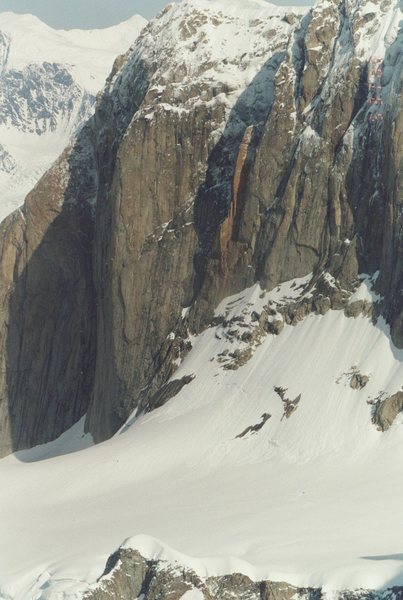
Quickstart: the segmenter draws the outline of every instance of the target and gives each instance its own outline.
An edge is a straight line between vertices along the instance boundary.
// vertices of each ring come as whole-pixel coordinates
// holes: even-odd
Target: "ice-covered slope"
[[[401,415],[387,432],[380,432],[372,422],[374,406],[368,402],[400,390],[403,380],[403,353],[394,347],[382,318],[375,323],[363,316],[348,319],[342,310],[309,316],[295,326],[286,325],[279,335],[266,335],[255,344],[250,361],[234,370],[227,365],[249,345],[238,338],[257,327],[256,315],[269,303],[274,312],[284,300],[301,296],[307,279],[286,284],[268,295],[256,286],[223,302],[217,312],[227,319],[192,340],[193,348],[175,375],[176,380],[186,375],[194,377],[175,398],[150,414],[132,420],[109,442],[51,459],[47,456],[87,445],[89,439],[80,435],[80,424],[58,442],[1,460],[0,465],[2,515],[0,537],[0,597],[14,600],[76,598],[102,574],[108,555],[124,542],[149,557],[176,561],[196,570],[202,577],[238,571],[257,579],[268,578],[301,586],[323,586],[324,591],[364,588],[377,589],[403,584],[403,562],[401,553],[403,486],[401,471],[403,456],[403,421]],[[370,378],[364,388],[352,389],[351,377],[358,372]],[[372,298],[365,280],[351,301]],[[295,404],[291,411],[287,399]]]
[[[65,147],[71,136],[92,113],[96,94],[100,91],[116,57],[128,49],[146,22],[142,17],[136,16],[117,26],[101,30],[85,31],[77,30],[65,31],[52,29],[32,15],[18,15],[11,13],[0,13],[0,145],[0,219],[21,204],[26,194]]]

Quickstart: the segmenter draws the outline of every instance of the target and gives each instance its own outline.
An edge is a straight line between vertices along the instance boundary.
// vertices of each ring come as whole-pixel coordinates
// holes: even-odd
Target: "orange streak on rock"
[[[245,170],[249,148],[252,138],[253,130],[253,126],[249,126],[245,131],[242,141],[240,145],[233,175],[231,200],[228,215],[221,227],[220,236],[220,261],[222,274],[226,276],[228,269],[227,261],[230,242],[234,238],[234,234],[237,228],[241,214],[240,207],[240,197],[245,175]]]

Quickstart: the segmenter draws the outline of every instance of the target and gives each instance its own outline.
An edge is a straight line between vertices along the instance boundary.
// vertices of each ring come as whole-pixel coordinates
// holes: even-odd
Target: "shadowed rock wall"
[[[2,324],[0,331],[2,354],[0,421],[3,453],[53,439],[87,411],[86,427],[99,442],[116,432],[133,410],[150,410],[158,391],[175,370],[175,362],[188,350],[187,329],[198,332],[210,322],[214,308],[222,298],[257,282],[269,289],[283,281],[312,273],[312,285],[326,269],[345,289],[352,290],[359,273],[381,271],[376,285],[385,298],[381,309],[391,324],[394,342],[403,346],[402,312],[402,201],[400,197],[402,170],[402,35],[390,43],[382,63],[383,119],[373,123],[368,119],[371,94],[368,73],[371,66],[359,49],[366,22],[348,0],[317,5],[303,18],[289,13],[277,18],[276,28],[265,33],[265,60],[248,86],[235,96],[216,64],[214,86],[208,76],[211,64],[186,65],[175,47],[191,38],[210,15],[197,12],[180,15],[178,7],[168,9],[144,30],[133,50],[117,62],[93,118],[78,139],[28,196],[25,207],[4,222],[0,251]],[[177,42],[165,34],[173,24]],[[378,14],[386,14],[390,4],[383,2]],[[215,27],[226,17],[214,15]]]

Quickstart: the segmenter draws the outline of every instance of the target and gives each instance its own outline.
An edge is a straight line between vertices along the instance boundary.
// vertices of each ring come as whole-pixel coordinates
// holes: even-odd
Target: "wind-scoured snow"
[[[403,352],[394,347],[383,318],[375,324],[366,317],[347,318],[342,311],[329,311],[325,316],[311,315],[295,326],[286,326],[278,336],[266,336],[247,364],[234,371],[225,369],[219,359],[225,351],[232,352],[243,345],[217,325],[192,340],[193,348],[173,377],[193,375],[195,379],[164,406],[147,415],[132,417],[118,435],[107,442],[70,453],[75,443],[89,445],[79,426],[55,443],[0,460],[1,497],[0,548],[0,597],[15,600],[77,598],[102,575],[107,557],[121,544],[138,549],[146,557],[164,559],[194,568],[201,576],[242,572],[255,579],[268,578],[303,586],[324,586],[325,591],[362,588],[382,588],[403,583],[403,563],[401,555],[403,487],[401,468],[403,457],[403,419],[401,414],[386,433],[378,431],[372,421],[373,400],[382,394],[400,391],[403,381]],[[307,294],[306,280],[295,280],[267,294],[256,286],[222,302],[217,313],[245,319],[265,301],[275,306],[294,296]],[[283,388],[288,399],[300,398],[296,409],[287,419],[278,389]],[[358,371],[370,378],[361,391],[349,387],[351,374]],[[238,437],[249,427],[260,423],[263,414],[272,415],[260,430]]]
[[[21,15],[0,12],[0,146],[0,220],[21,204],[27,194],[64,149],[75,132],[93,112],[96,94],[101,90],[117,56],[126,51],[135,40],[146,22],[141,16],[135,16],[119,25],[105,29],[88,31],[74,30],[54,30],[32,15]]]

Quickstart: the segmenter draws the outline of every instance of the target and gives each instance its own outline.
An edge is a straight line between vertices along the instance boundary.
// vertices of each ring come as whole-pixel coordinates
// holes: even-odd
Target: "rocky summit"
[[[9,600],[102,599],[313,599],[328,595],[339,599],[400,600],[403,582],[399,508],[403,493],[397,473],[402,456],[403,364],[403,143],[403,39],[401,6],[394,0],[319,0],[312,8],[275,6],[261,0],[186,0],[168,6],[144,28],[127,53],[117,59],[92,115],[18,208],[0,224],[0,447],[6,488],[21,480],[32,482],[34,513],[41,515],[43,495],[58,514],[48,527],[52,558],[33,535],[25,553],[10,552],[0,580],[0,597]],[[8,107],[0,118],[42,134],[53,122],[44,118],[34,93],[22,117],[11,107],[26,84],[9,69],[0,80],[0,103]],[[51,76],[61,113],[67,87],[70,107],[78,91],[66,70],[54,63],[30,69],[31,83]],[[0,144],[0,169],[13,171],[13,156]],[[9,491],[21,524],[26,506]],[[379,509],[386,521],[371,529]],[[88,100],[80,96],[81,116]],[[11,545],[10,529],[2,538]],[[30,551],[40,556],[34,566]],[[199,501],[205,513],[196,516]]]

